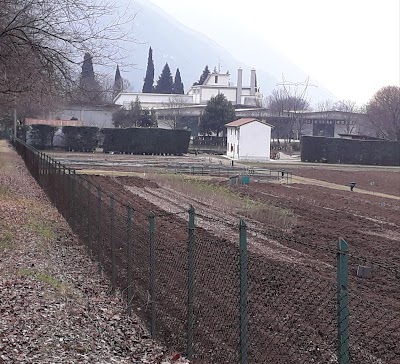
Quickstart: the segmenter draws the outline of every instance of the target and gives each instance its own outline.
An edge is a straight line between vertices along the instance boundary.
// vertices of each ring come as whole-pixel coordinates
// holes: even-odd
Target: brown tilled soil
[[[137,271],[137,306],[147,314],[149,310],[148,281],[143,272],[148,265],[147,239],[149,210],[156,215],[156,252],[157,270],[156,287],[157,333],[171,346],[184,351],[185,340],[187,265],[187,209],[191,203],[196,210],[195,285],[195,300],[194,304],[195,326],[194,340],[196,363],[227,363],[238,362],[239,296],[238,219],[246,216],[249,257],[248,294],[249,321],[248,354],[250,363],[337,363],[336,272],[337,241],[340,236],[349,243],[350,351],[352,363],[400,363],[400,267],[400,229],[399,170],[394,168],[380,168],[341,166],[312,166],[300,165],[278,166],[302,178],[298,184],[254,183],[245,187],[232,187],[232,191],[263,206],[259,213],[248,217],[241,207],[208,198],[200,198],[143,178],[125,177],[84,176],[117,198],[116,208],[123,222],[126,210],[125,204],[129,202],[133,207],[135,227],[141,235],[136,238],[135,244],[143,243],[142,250],[136,252],[135,258],[142,271]],[[143,164],[158,165],[180,162],[180,158],[127,156],[95,156],[92,165],[82,164],[79,159],[93,159],[78,155],[71,165],[81,168],[105,169],[117,176],[119,170],[144,173]],[[371,278],[358,278],[355,271],[361,264],[373,268]],[[220,163],[217,159],[184,157],[182,161],[190,163]],[[109,235],[109,221],[105,216],[102,231]],[[350,181],[358,183],[353,193],[348,186]],[[213,186],[228,183],[215,180],[208,182]],[[124,267],[124,257],[120,255],[120,263]],[[125,231],[122,222],[119,231]],[[122,232],[119,237],[127,241]],[[121,288],[125,288],[122,278]]]
[[[272,206],[288,212],[292,223],[283,229],[261,215],[247,219],[249,250],[249,357],[253,363],[299,363],[307,360],[316,363],[336,362],[336,293],[335,286],[337,239],[342,236],[349,244],[350,257],[349,266],[350,277],[351,353],[353,363],[400,363],[400,354],[397,343],[400,339],[400,328],[398,318],[400,311],[400,200],[370,195],[318,186],[302,184],[253,183],[244,187],[232,187],[235,192],[265,206]],[[240,209],[225,210],[209,201],[180,193],[139,177],[116,177],[86,176],[90,181],[109,192],[113,192],[117,200],[133,205],[138,219],[146,225],[148,212],[152,210],[156,216],[156,225],[159,236],[161,259],[171,263],[175,268],[160,268],[160,279],[170,292],[180,292],[185,282],[185,274],[177,275],[175,280],[168,280],[168,274],[185,269],[187,229],[187,207],[192,203],[196,210],[196,237],[198,244],[196,253],[197,281],[197,340],[202,343],[198,349],[200,362],[228,363],[237,360],[238,305],[237,301],[238,285],[238,220],[242,215]],[[359,171],[352,173],[338,171],[304,169],[295,172],[302,176],[345,185],[353,179],[360,188],[398,196],[398,172]],[[166,294],[161,302],[160,315],[181,320],[184,308],[179,311],[179,303],[175,307]],[[373,268],[372,278],[364,279],[356,277],[355,272],[359,265],[366,265]],[[210,184],[228,183],[215,181]],[[120,206],[119,211],[123,213],[124,207]]]

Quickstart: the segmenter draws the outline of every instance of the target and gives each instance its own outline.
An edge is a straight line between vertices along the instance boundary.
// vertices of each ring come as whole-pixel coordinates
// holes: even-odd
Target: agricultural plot
[[[144,239],[150,210],[155,216],[156,302],[157,334],[174,347],[184,350],[185,338],[187,267],[187,210],[191,204],[195,210],[195,267],[193,352],[198,363],[216,362],[221,363],[238,362],[243,339],[239,339],[240,324],[239,279],[239,219],[243,218],[247,224],[248,258],[248,329],[247,342],[249,363],[337,363],[336,261],[338,237],[344,238],[349,244],[349,273],[350,357],[352,363],[400,363],[400,267],[400,214],[399,171],[395,169],[371,170],[366,168],[351,172],[347,169],[333,168],[293,168],[294,174],[302,178],[301,183],[252,182],[249,186],[229,186],[227,178],[199,177],[143,172],[143,160],[141,165],[103,166],[94,169],[113,170],[112,176],[86,175],[85,179],[90,183],[113,195],[118,202],[116,212],[123,216],[126,203],[132,206],[136,227]],[[149,303],[146,299],[147,285],[145,277],[138,271],[135,308],[145,314],[149,309]],[[369,277],[359,277],[356,272],[362,267],[372,268]],[[146,262],[149,258],[146,249],[141,249],[135,259]],[[358,182],[352,193],[348,186],[349,179]],[[119,176],[118,170],[139,174]],[[320,185],[306,183],[308,179],[321,181]],[[76,167],[83,166],[75,159],[72,164]],[[158,163],[166,163],[162,158],[156,158]],[[330,189],[329,182],[339,187]],[[123,163],[129,163],[127,155]],[[120,218],[120,230],[124,226]]]

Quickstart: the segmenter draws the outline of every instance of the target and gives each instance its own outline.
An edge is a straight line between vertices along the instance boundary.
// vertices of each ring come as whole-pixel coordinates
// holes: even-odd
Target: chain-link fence
[[[147,323],[152,337],[162,340],[170,347],[185,354],[195,363],[340,363],[400,363],[400,324],[399,269],[380,262],[372,264],[349,253],[346,242],[339,238],[339,245],[326,250],[313,243],[286,238],[284,245],[280,231],[262,231],[255,226],[248,229],[244,220],[237,223],[235,237],[230,231],[225,238],[209,229],[196,226],[197,215],[193,207],[183,208],[171,214],[144,200],[125,201],[126,192],[123,187],[112,190],[115,195],[96,185],[90,176],[81,176],[43,153],[30,147],[20,140],[15,140],[15,147],[24,160],[29,170],[84,244],[101,271],[108,275],[111,283],[110,291],[120,290],[126,299],[127,313],[135,312]],[[288,255],[270,252],[268,247],[251,243],[250,238],[254,234],[276,242],[279,249],[290,249],[296,246],[316,257],[314,261],[304,261],[295,255],[289,260]]]

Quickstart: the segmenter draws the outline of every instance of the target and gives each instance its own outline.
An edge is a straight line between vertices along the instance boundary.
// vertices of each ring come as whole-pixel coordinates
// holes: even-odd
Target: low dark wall
[[[173,130],[154,128],[128,128],[124,129],[115,128],[111,129],[101,129],[104,134],[103,152],[131,153],[134,154],[169,154],[180,155],[188,152],[188,148],[190,139],[190,131],[186,130]]]
[[[301,160],[304,162],[322,162],[336,164],[336,163],[349,164],[380,165],[387,166],[400,166],[400,141],[355,140],[338,138],[303,136],[301,139]]]

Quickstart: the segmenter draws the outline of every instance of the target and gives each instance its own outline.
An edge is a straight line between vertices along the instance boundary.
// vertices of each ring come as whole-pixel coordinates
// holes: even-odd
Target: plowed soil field
[[[229,186],[226,179],[209,178],[201,183],[208,186],[202,194],[177,187],[160,177],[119,176],[114,168],[113,177],[91,175],[86,177],[125,204],[130,203],[144,225],[150,210],[156,215],[156,223],[161,249],[157,252],[178,271],[182,269],[182,274],[171,274],[171,266],[160,272],[160,278],[167,287],[166,291],[175,293],[183,301],[186,297],[182,289],[186,282],[184,257],[187,253],[187,210],[192,204],[196,212],[196,249],[195,354],[198,363],[230,363],[238,361],[239,333],[238,272],[239,218],[246,220],[249,258],[248,290],[249,324],[249,363],[337,363],[336,277],[338,238],[343,238],[349,245],[349,271],[350,353],[351,363],[400,363],[400,225],[400,171],[396,169],[378,170],[358,168],[354,170],[324,167],[320,169],[316,168],[292,167],[294,176],[302,177],[301,183],[251,182],[249,186]],[[185,307],[164,292],[160,304],[160,315],[178,321],[184,319]],[[363,278],[356,275],[359,266],[372,268],[372,275]],[[358,183],[352,193],[348,186],[350,180]],[[222,198],[217,196],[220,189],[229,191]],[[163,322],[170,328],[172,323]],[[307,179],[315,181],[308,185]]]

